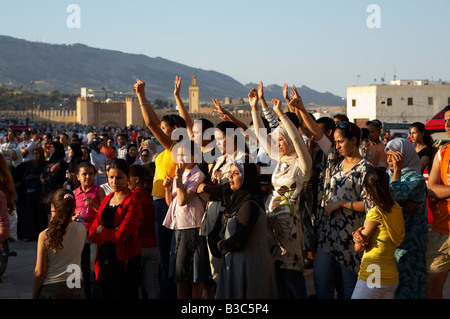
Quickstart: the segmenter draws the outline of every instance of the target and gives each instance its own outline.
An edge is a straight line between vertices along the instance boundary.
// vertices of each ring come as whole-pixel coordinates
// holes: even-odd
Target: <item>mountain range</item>
[[[52,44],[28,41],[7,36],[0,36],[0,85],[4,85],[31,89],[30,82],[34,81],[32,89],[37,91],[48,92],[56,90],[62,93],[79,94],[81,87],[99,90],[130,92],[137,78],[145,80],[150,99],[173,100],[173,85],[176,75],[182,76],[182,83],[181,96],[187,99],[189,86],[193,75],[197,76],[197,83],[200,89],[200,101],[210,103],[213,97],[223,101],[225,97],[230,97],[234,100],[247,97],[249,90],[253,87],[257,88],[257,84],[250,83],[244,85],[227,75],[215,71],[192,67],[159,57],[150,57],[140,54],[133,54],[116,51],[90,47],[83,44]],[[297,87],[305,104],[312,103],[320,105],[345,105],[345,100],[341,97],[328,92],[322,93],[303,85]],[[273,98],[282,98],[282,88],[279,84],[265,85],[265,97],[269,101]]]

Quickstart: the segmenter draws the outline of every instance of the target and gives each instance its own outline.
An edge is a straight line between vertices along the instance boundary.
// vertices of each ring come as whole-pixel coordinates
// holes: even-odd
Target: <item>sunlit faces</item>
[[[190,150],[189,149],[182,146],[177,149],[177,163],[183,163],[185,164],[185,168],[190,169],[195,165],[195,156],[192,155]]]
[[[231,190],[235,191],[241,188],[243,184],[243,180],[238,169],[235,165],[231,165],[229,176],[229,183]]]
[[[411,127],[409,131],[410,134],[411,142],[416,144],[417,143],[421,144],[423,141],[423,139],[424,133],[420,132],[420,130],[416,127]]]
[[[77,180],[79,181],[81,185],[90,187],[94,182],[94,169],[91,167],[81,167],[78,172],[76,176]]]
[[[116,168],[110,168],[108,171],[108,183],[111,188],[114,192],[119,192],[124,191],[127,189],[128,185],[129,177],[122,171]]]
[[[221,131],[219,130],[215,130],[214,134],[216,145],[219,149],[222,154],[225,154],[226,150],[226,138],[225,134]]]
[[[347,156],[352,153],[353,150],[356,144],[356,138],[354,137],[351,139],[346,138],[342,135],[341,130],[337,129],[334,133],[334,137],[336,145],[336,149],[340,152],[341,155],[346,156]]]
[[[174,131],[176,127],[171,125],[165,121],[162,121],[160,125],[161,130],[168,136],[171,136],[173,131]]]
[[[284,138],[280,135],[278,137],[278,144],[279,156],[284,156],[289,154],[290,152],[290,147]]]
[[[201,128],[201,124],[198,123],[194,123],[192,130],[192,140],[198,145],[203,145],[203,133]]]
[[[374,141],[375,142],[380,141],[380,134],[381,132],[379,128],[373,125],[369,125],[367,128],[369,132],[369,137],[368,137],[370,141]]]
[[[388,149],[386,153],[387,155],[387,162],[390,168],[392,169],[395,167],[393,166],[394,160],[394,156],[393,158],[394,153],[393,151]]]
[[[138,153],[137,147],[133,145],[131,145],[128,150],[128,155],[131,157],[135,157]]]
[[[445,112],[444,117],[445,130],[449,137],[450,135],[450,111],[446,111],[448,112]]]

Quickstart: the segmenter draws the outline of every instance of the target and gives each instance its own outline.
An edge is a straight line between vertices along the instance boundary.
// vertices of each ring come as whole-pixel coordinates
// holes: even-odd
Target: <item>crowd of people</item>
[[[192,120],[180,97],[181,78],[175,77],[174,92],[178,113],[159,118],[146,97],[145,82],[138,79],[133,87],[147,128],[105,128],[88,132],[74,131],[37,132],[9,130],[0,148],[0,242],[10,237],[10,212],[17,211],[17,240],[37,241],[37,257],[33,287],[33,298],[144,299],[306,299],[308,295],[303,270],[312,267],[315,295],[318,299],[410,299],[441,298],[450,265],[448,261],[450,179],[448,171],[450,152],[448,146],[436,147],[422,123],[412,123],[409,138],[381,139],[382,123],[376,119],[366,122],[367,129],[362,130],[342,114],[315,119],[306,109],[296,88],[283,87],[283,95],[289,111],[283,109],[281,100],[273,98],[271,106],[265,101],[263,83],[248,93],[252,114],[252,123],[242,123],[214,100],[215,110],[223,120],[216,125],[205,119]],[[65,270],[71,265],[78,265],[82,271],[82,288],[67,287],[67,279],[71,273]],[[444,122],[450,138],[450,106],[446,106]],[[430,171],[428,183],[423,175]]]

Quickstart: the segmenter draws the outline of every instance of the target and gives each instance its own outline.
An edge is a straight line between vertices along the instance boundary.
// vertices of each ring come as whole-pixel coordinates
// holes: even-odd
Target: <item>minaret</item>
[[[189,85],[189,112],[192,113],[198,113],[199,111],[199,88],[197,85],[197,81],[196,76],[192,76],[192,83],[190,87]]]

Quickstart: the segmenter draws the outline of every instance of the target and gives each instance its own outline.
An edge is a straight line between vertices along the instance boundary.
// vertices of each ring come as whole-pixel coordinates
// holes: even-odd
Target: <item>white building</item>
[[[394,123],[407,123],[420,122],[425,123],[443,108],[450,103],[450,82],[421,80],[393,80],[390,84],[372,85],[367,86],[347,87],[347,115],[350,121],[354,122],[361,127],[365,127],[366,120],[377,119],[383,122]]]

